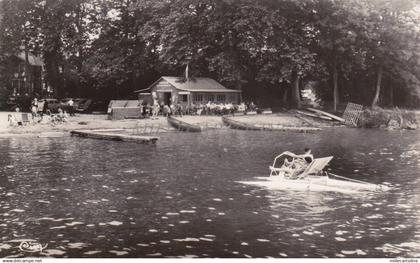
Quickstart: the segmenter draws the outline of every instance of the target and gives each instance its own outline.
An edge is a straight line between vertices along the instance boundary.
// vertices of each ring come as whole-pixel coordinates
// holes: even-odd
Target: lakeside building
[[[200,104],[205,104],[209,102],[220,103],[226,103],[239,104],[241,101],[241,91],[238,90],[228,89],[216,81],[210,78],[200,77],[187,79],[180,77],[163,76],[147,88],[142,90],[135,91],[138,95],[138,99],[141,101],[147,101],[152,102],[154,98],[159,104],[163,103],[167,105],[174,104],[181,104],[185,106],[188,106]]]
[[[26,60],[25,52],[20,52],[22,53],[8,55],[3,61],[5,70],[3,72],[3,83],[0,83],[3,87],[8,89],[10,92],[7,100],[7,104],[0,106],[10,109],[16,105],[20,106],[22,110],[28,111],[31,99],[35,96],[41,96],[45,92],[43,88],[43,62],[41,58],[29,53]]]
[[[31,95],[35,93],[40,94],[42,93],[42,69],[43,63],[42,59],[38,57],[28,53],[28,69],[26,69],[26,63],[25,54],[23,51],[22,53],[15,55],[10,56],[6,61],[6,65],[8,69],[10,76],[10,85],[13,92],[13,96],[27,94]]]

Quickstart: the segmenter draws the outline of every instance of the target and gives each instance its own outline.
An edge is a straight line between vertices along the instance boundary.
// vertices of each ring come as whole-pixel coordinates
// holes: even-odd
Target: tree
[[[387,74],[391,81],[399,82],[398,78],[406,78],[407,75],[412,75],[412,69],[406,67],[407,63],[419,51],[417,41],[419,35],[415,33],[415,29],[418,25],[411,23],[414,21],[409,12],[416,6],[416,2],[410,0],[404,1],[377,0],[373,1],[367,1],[363,3],[367,7],[369,14],[368,19],[369,27],[366,27],[366,34],[370,39],[369,51],[371,67],[376,68],[376,78],[375,91],[372,103],[373,107],[378,105],[381,92],[381,86],[384,73]]]
[[[146,33],[145,27],[151,25],[146,23],[148,23],[153,13],[154,2],[145,0],[137,1],[118,0],[111,2],[106,1],[101,3],[99,8],[103,14],[97,22],[99,24],[100,32],[97,38],[92,43],[91,52],[85,64],[83,72],[86,80],[90,81],[94,85],[96,89],[106,91],[107,96],[122,97],[131,95],[133,90],[138,89],[136,83],[141,77],[149,74],[155,76],[154,70],[157,65],[157,48],[156,37]]]
[[[4,56],[8,56],[24,52],[25,62],[25,66],[24,70],[27,81],[25,82],[28,86],[31,82],[31,79],[29,57],[30,52],[31,53],[36,55],[40,50],[39,25],[40,16],[36,11],[38,5],[38,1],[22,0],[6,0],[2,2],[4,15],[2,20],[0,36],[2,41],[1,48],[1,52]]]
[[[364,54],[360,49],[363,44],[360,40],[358,36],[363,29],[360,28],[360,14],[355,10],[359,7],[355,1],[338,1],[328,0],[326,1],[316,1],[313,6],[312,15],[312,21],[314,28],[314,32],[316,40],[313,43],[313,49],[318,55],[320,64],[324,64],[328,69],[330,79],[332,84],[333,104],[333,110],[337,111],[337,106],[340,100],[339,75],[341,74],[343,78],[347,78],[351,71],[358,67],[363,67],[364,59]]]
[[[388,98],[391,104],[407,104],[411,95],[417,93],[420,76],[420,58],[418,15],[413,9],[418,4],[413,0],[398,2],[387,0],[315,0],[311,1],[285,0],[276,1],[268,0],[255,1],[247,0],[85,0],[3,0],[4,13],[0,33],[0,59],[8,54],[25,52],[28,66],[28,54],[42,55],[45,65],[45,82],[54,89],[56,97],[69,96],[90,96],[123,97],[129,96],[133,90],[145,87],[163,74],[181,75],[188,63],[191,75],[213,77],[230,87],[243,90],[243,94],[261,94],[265,86],[276,87],[284,101],[295,107],[300,105],[300,90],[305,81],[318,80],[326,99],[332,99],[334,111],[341,99],[363,101],[367,98],[372,98],[372,105],[377,105],[381,99]]]
[[[266,22],[262,45],[258,48],[260,49],[259,64],[261,69],[258,76],[259,79],[268,81],[281,87],[290,87],[283,90],[284,103],[291,97],[291,105],[295,107],[300,107],[300,87],[301,79],[310,75],[315,69],[316,54],[310,50],[310,44],[314,39],[313,27],[308,19],[308,8],[311,9],[307,3],[298,1],[285,1],[274,5],[268,1],[266,5],[267,11],[266,18]],[[283,85],[286,80],[290,85]]]
[[[183,1],[178,0],[170,2],[169,14],[162,22],[160,59],[165,66],[171,70],[180,72],[188,62],[195,75],[213,75],[223,82],[238,89],[242,89],[242,85],[248,81],[249,77],[253,75],[251,70],[257,52],[261,45],[258,30],[262,30],[260,21],[262,9],[258,5],[248,1],[229,1],[225,0],[219,1],[212,0],[202,1]]]

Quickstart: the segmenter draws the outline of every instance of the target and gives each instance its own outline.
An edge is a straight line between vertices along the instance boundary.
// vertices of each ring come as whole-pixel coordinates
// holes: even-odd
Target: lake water
[[[420,257],[420,134],[416,132],[394,132],[342,128],[322,131],[314,134],[240,131],[225,129],[200,133],[162,133],[156,145],[93,140],[74,137],[56,138],[0,138],[0,238],[0,256],[107,257],[312,257]],[[263,188],[236,183],[269,174],[268,167],[276,155],[286,150],[300,152],[307,146],[312,147],[315,157],[333,155],[334,159],[329,167],[334,173],[375,183],[392,183],[392,190],[381,193],[346,194],[326,192],[271,191]],[[41,254],[20,251],[19,246],[25,239],[46,246]]]

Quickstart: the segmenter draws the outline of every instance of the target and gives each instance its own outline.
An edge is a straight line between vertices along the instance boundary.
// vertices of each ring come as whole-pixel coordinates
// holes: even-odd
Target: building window
[[[232,103],[238,103],[237,95],[235,94],[230,94],[229,98],[229,102]]]
[[[183,102],[188,102],[188,95],[186,94],[182,94],[184,95],[180,95],[180,101]]]
[[[225,94],[218,94],[217,97],[217,101],[220,102],[225,102],[226,101],[226,97]]]
[[[203,100],[203,95],[201,94],[194,94],[193,98],[194,100],[194,102],[202,102]]]
[[[206,102],[211,101],[209,102],[214,102],[214,95],[212,94],[207,94],[206,97]]]

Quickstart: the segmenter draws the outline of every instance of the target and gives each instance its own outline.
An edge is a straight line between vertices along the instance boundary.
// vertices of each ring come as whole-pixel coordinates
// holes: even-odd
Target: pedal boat
[[[272,166],[269,166],[270,172],[270,176],[266,177],[258,177],[256,178],[262,181],[256,182],[246,182],[242,181],[241,183],[252,185],[265,186],[271,189],[280,189],[306,191],[327,191],[347,193],[353,193],[361,191],[386,191],[390,189],[388,185],[370,183],[341,176],[327,172],[323,170],[333,158],[332,156],[314,159],[303,171],[298,169],[293,169],[293,164],[296,160],[293,157],[290,152],[284,152],[275,158]],[[289,157],[293,159],[287,167],[284,163],[284,159]]]

